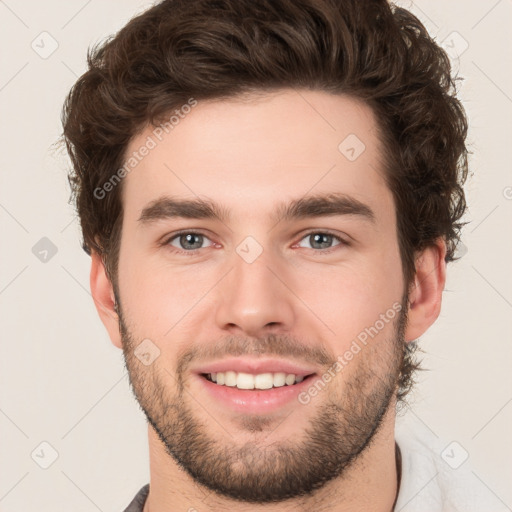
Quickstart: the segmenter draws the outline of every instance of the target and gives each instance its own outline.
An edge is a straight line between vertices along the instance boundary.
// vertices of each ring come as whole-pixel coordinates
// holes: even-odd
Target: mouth
[[[257,358],[249,357],[230,357],[211,362],[190,369],[195,377],[198,388],[199,396],[204,396],[213,405],[215,414],[219,414],[220,409],[241,414],[268,414],[303,406],[299,399],[299,395],[310,386],[315,375],[319,375],[319,368],[314,366],[307,362],[301,362],[290,359],[262,357]]]

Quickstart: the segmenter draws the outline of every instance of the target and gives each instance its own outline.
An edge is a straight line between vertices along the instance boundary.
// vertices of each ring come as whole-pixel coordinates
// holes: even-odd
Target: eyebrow
[[[272,220],[277,222],[324,216],[353,215],[375,224],[375,214],[369,206],[354,198],[345,194],[335,193],[318,195],[311,195],[279,204],[273,213]],[[229,210],[210,200],[201,198],[191,199],[186,199],[164,196],[153,201],[144,207],[138,220],[142,224],[149,224],[156,221],[174,218],[199,219],[212,219],[225,223],[229,222],[230,216]]]

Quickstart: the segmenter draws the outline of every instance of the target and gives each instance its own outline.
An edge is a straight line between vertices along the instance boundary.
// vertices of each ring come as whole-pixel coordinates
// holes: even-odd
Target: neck
[[[150,491],[143,512],[165,512],[182,510],[208,512],[227,512],[235,509],[240,512],[283,512],[298,511],[361,512],[369,510],[376,512],[392,512],[396,498],[398,485],[394,431],[395,424],[394,407],[391,405],[379,430],[375,435],[371,443],[341,477],[333,480],[311,495],[279,503],[263,504],[243,503],[217,495],[210,490],[196,483],[167,453],[164,446],[151,426],[148,425],[150,461]]]

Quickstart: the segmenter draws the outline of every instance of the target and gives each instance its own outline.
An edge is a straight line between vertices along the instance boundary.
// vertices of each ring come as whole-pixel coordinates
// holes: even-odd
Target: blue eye
[[[306,248],[308,248],[321,250],[330,249],[339,245],[348,245],[348,243],[339,237],[335,235],[331,234],[327,232],[312,232],[308,234],[300,240],[308,240],[310,246]],[[304,247],[300,242],[299,243],[299,247]],[[334,241],[339,242],[333,245],[332,245]]]
[[[214,244],[205,236],[199,233],[193,232],[185,232],[174,236],[165,243],[178,249],[182,249],[181,253],[182,252],[192,252],[196,250],[201,249],[205,240],[210,242],[209,246]]]

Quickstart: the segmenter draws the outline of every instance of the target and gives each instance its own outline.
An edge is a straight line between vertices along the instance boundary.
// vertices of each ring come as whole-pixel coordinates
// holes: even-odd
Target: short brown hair
[[[407,10],[389,4],[383,0],[165,0],[132,20],[112,38],[88,52],[88,70],[78,80],[70,92],[63,109],[63,135],[73,166],[69,178],[83,234],[83,247],[89,254],[92,249],[103,256],[110,279],[116,285],[123,206],[121,199],[122,182],[100,200],[93,192],[122,167],[128,142],[148,123],[156,124],[167,114],[190,99],[222,99],[253,91],[270,91],[282,88],[303,88],[347,95],[364,101],[373,109],[379,125],[388,182],[396,207],[398,238],[405,280],[408,284],[414,275],[414,255],[441,237],[447,242],[447,261],[453,260],[466,205],[462,186],[467,176],[466,119],[464,111],[455,94],[455,84],[447,55],[430,37],[421,22]]]

